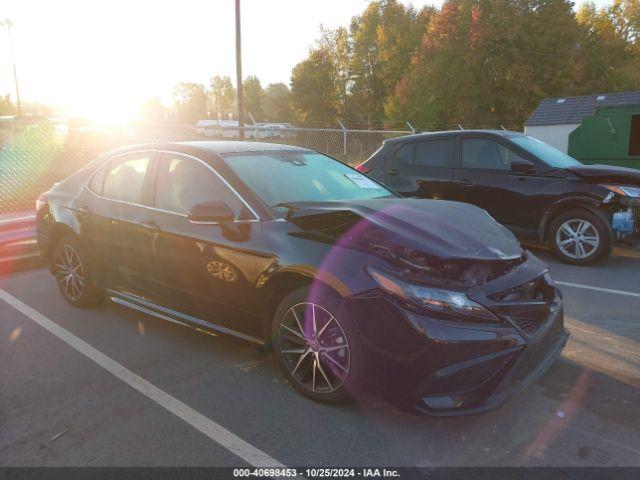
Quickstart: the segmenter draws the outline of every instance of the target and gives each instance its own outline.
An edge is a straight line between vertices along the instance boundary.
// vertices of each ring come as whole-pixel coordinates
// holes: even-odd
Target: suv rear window
[[[412,143],[405,143],[394,152],[393,155],[395,158],[395,163],[402,163],[406,165],[413,165],[415,148],[416,143],[410,142]]]

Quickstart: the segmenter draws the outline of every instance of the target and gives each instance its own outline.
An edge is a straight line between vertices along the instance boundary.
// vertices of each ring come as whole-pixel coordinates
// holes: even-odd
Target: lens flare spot
[[[9,340],[11,344],[12,343],[16,341],[20,336],[22,331],[22,327],[16,327],[11,333],[9,336]]]

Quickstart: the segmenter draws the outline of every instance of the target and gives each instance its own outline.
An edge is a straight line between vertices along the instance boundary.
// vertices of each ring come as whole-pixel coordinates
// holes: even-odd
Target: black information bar
[[[243,467],[236,468],[226,467],[0,467],[0,480],[126,480],[130,479],[157,480],[176,480],[253,479],[263,478],[288,479],[327,479],[332,478],[349,479],[432,480],[538,480],[636,480],[640,478],[640,467],[452,467],[422,468],[393,467],[299,467],[265,468]]]

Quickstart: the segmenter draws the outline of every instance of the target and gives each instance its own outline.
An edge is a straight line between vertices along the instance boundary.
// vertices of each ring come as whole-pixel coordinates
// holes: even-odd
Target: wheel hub
[[[329,312],[319,305],[306,302],[295,305],[285,312],[279,328],[280,352],[290,373],[299,384],[315,393],[329,393],[334,391],[342,385],[347,376],[350,365],[350,351],[345,333],[337,319]]]
[[[556,233],[556,243],[559,250],[565,255],[571,258],[578,259],[583,259],[588,257],[595,253],[599,246],[600,239],[598,231],[592,223],[585,219],[580,218],[568,220],[562,224]]]
[[[56,256],[56,274],[57,280],[64,294],[70,299],[76,301],[82,296],[85,281],[83,265],[78,253],[70,244],[64,244]]]

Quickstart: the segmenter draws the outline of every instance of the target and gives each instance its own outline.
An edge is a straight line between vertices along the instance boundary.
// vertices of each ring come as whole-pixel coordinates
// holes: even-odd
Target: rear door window
[[[449,167],[449,157],[448,152],[449,140],[432,140],[428,141],[418,142],[416,145],[414,161],[414,166],[425,167]]]
[[[130,203],[140,203],[145,176],[153,152],[140,152],[119,156],[111,160],[107,166],[102,189],[102,196],[110,199],[122,201]]]

